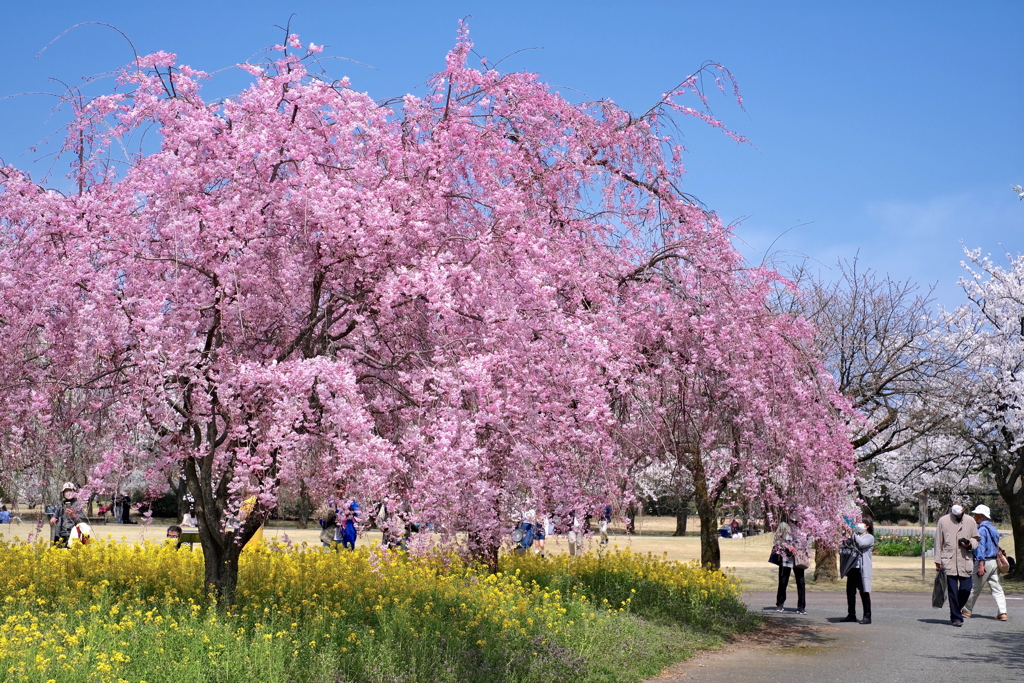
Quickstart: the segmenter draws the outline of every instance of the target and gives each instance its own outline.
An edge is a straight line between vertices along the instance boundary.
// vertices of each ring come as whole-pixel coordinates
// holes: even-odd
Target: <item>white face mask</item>
[[[951,514],[956,517],[962,516],[964,512],[964,508],[959,505],[953,505],[951,509]]]

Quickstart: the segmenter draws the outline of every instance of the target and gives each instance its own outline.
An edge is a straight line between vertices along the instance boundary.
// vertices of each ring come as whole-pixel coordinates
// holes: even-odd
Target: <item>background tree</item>
[[[1007,266],[998,265],[978,250],[967,252],[969,276],[960,282],[971,304],[959,313],[961,327],[969,332],[970,372],[974,390],[964,395],[961,401],[969,456],[992,477],[1000,496],[1008,507],[1015,547],[1024,549],[1024,256],[1006,256]],[[1010,578],[1020,580],[1024,575],[1019,567]]]
[[[948,343],[950,331],[936,311],[931,289],[923,290],[910,281],[898,282],[849,262],[839,261],[834,279],[828,280],[800,266],[791,275],[799,290],[779,290],[774,307],[807,317],[815,325],[818,348],[841,393],[848,398],[859,417],[851,422],[851,443],[856,452],[858,493],[866,502],[877,496],[912,498],[925,482],[924,472],[935,470],[931,452],[915,446],[925,438],[947,434],[955,426],[948,410],[949,400],[963,388],[958,378],[964,366],[964,348]],[[815,579],[838,579],[837,558],[831,544],[821,544],[816,553]]]
[[[701,563],[717,567],[721,564],[716,521],[722,505],[758,501],[770,522],[792,504],[800,507],[803,530],[815,537],[831,537],[847,508],[853,473],[853,452],[846,435],[847,405],[818,361],[811,326],[803,319],[770,311],[769,296],[779,277],[769,270],[740,270],[736,251],[720,249],[718,267],[696,271],[680,260],[663,260],[651,274],[635,284],[635,295],[647,304],[634,306],[646,319],[636,324],[647,367],[638,377],[634,413],[635,441],[646,439],[653,459],[663,459],[668,469],[682,468],[692,483],[694,503],[701,522]],[[712,235],[719,224],[712,219]]]
[[[649,458],[645,458],[643,466],[637,468],[639,472],[635,478],[635,493],[640,500],[656,506],[656,514],[663,515],[667,514],[675,517],[677,523],[672,536],[681,537],[686,535],[693,494],[693,485],[685,468],[668,464],[667,458],[661,458],[654,462]]]

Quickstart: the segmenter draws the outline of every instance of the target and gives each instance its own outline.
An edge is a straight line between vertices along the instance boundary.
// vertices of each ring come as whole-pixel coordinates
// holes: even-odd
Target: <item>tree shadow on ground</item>
[[[739,639],[749,645],[764,646],[775,648],[805,648],[819,646],[832,642],[835,637],[824,632],[836,630],[829,627],[823,628],[815,626],[800,618],[794,619],[790,617],[774,616],[766,616],[764,626],[759,630],[753,633],[744,635]]]
[[[949,617],[944,619],[918,619],[919,623],[936,624],[944,624],[949,625],[950,621]]]
[[[989,665],[998,664],[1009,670],[1019,672],[1024,670],[1024,650],[1021,646],[1022,635],[1019,629],[1000,633],[990,633],[965,635],[964,639],[970,641],[977,641],[977,647],[970,647],[953,655],[933,658],[936,660],[964,662]]]

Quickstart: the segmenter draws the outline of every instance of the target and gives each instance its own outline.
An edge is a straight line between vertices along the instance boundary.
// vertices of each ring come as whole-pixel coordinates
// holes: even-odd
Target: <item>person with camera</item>
[[[56,510],[49,523],[54,526],[54,532],[53,545],[68,548],[72,531],[76,525],[85,520],[83,509],[77,498],[77,487],[72,482],[65,482],[61,490],[62,504]]]
[[[874,527],[871,518],[866,518],[863,522],[856,525],[852,530],[851,538],[853,544],[859,552],[855,565],[848,570],[846,592],[847,596],[848,614],[842,621],[847,622],[857,622],[856,611],[856,596],[859,591],[863,608],[863,618],[858,623],[863,624],[871,624],[872,615],[870,594],[871,588],[874,536]]]
[[[810,566],[809,543],[805,533],[798,528],[799,520],[796,506],[792,506],[787,514],[784,514],[776,530],[773,549],[782,557],[778,570],[778,586],[775,612],[784,613],[790,574],[794,574],[798,600],[796,614],[806,615],[806,595],[805,572]]]
[[[935,565],[937,570],[944,572],[947,583],[947,596],[952,626],[962,627],[964,622],[962,610],[969,598],[973,587],[972,578],[975,566],[973,552],[980,544],[980,536],[977,522],[970,516],[964,515],[964,506],[957,504],[951,507],[950,513],[940,518],[936,524],[934,543]]]

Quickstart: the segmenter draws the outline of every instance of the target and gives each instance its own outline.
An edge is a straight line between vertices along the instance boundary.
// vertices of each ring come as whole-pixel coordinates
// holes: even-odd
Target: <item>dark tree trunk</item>
[[[204,584],[207,594],[217,601],[218,606],[227,607],[235,605],[237,593],[238,567],[242,546],[228,540],[228,543],[212,544],[208,549],[207,544],[203,543],[204,561]]]
[[[700,521],[701,553],[701,565],[715,569],[721,569],[721,559],[719,539],[717,531],[717,520],[718,504],[722,489],[718,488],[713,490],[709,488],[706,473],[700,453],[695,451],[690,454],[694,491],[693,496]],[[728,474],[725,479],[731,478]]]
[[[497,573],[499,569],[498,562],[499,547],[495,544],[486,540],[477,533],[473,532],[469,536],[468,542],[470,550],[475,560],[486,566],[491,573]]]
[[[626,510],[626,516],[628,521],[626,522],[625,531],[627,535],[631,535],[635,534],[635,521],[638,513],[638,509],[636,504],[630,504]]]
[[[204,556],[204,587],[208,596],[215,600],[219,608],[228,608],[236,605],[239,559],[245,545],[265,521],[261,516],[255,513],[249,515],[236,531],[222,532],[219,525],[212,528],[206,525],[206,516],[201,513],[197,504],[200,538]]]
[[[205,458],[200,461],[187,460],[184,469],[189,490],[195,500],[195,511],[202,550],[204,555],[204,589],[208,596],[215,601],[219,609],[226,609],[236,605],[239,559],[242,549],[266,520],[268,512],[257,508],[248,512],[244,521],[240,522],[235,530],[224,528],[226,511],[225,506],[228,498],[227,477],[222,478],[214,489],[211,458]]]
[[[838,555],[837,551],[833,548],[824,548],[815,542],[815,568],[813,580],[816,582],[823,581],[835,582],[839,580]]]
[[[715,505],[709,502],[703,504],[698,499],[697,510],[700,521],[701,555],[701,565],[717,569],[721,567],[721,558],[717,522],[717,510]]]
[[[1024,486],[1021,486],[1015,493],[1008,487],[999,487],[1001,496],[1008,507],[1016,557],[1016,567],[1013,572],[1005,576],[1003,580],[1016,581],[1024,581],[1024,570],[1022,570],[1022,559],[1024,559],[1024,513]]]
[[[298,529],[304,529],[308,528],[309,521],[312,510],[312,502],[310,497],[308,488],[304,479],[300,484],[297,509],[297,521],[296,525]]]
[[[673,536],[678,537],[686,536],[689,513],[688,504],[687,506],[679,509],[676,513],[676,527]]]
[[[1020,561],[1024,556],[1024,446],[1018,445],[1016,435],[1008,429],[1002,428],[999,433],[1001,441],[985,445],[997,489],[1009,512],[1017,563],[1015,570],[1004,578],[1011,581],[1024,581],[1024,573]]]

